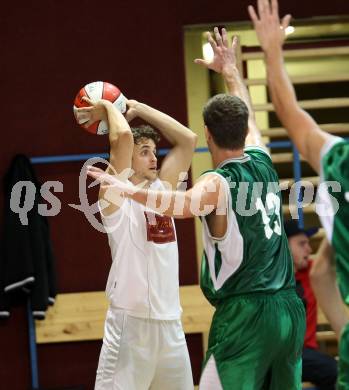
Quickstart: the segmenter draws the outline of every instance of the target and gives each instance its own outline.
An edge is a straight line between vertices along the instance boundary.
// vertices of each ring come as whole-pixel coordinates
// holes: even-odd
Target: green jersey
[[[317,196],[317,212],[325,229],[328,240],[331,242],[335,252],[336,268],[338,283],[343,300],[349,305],[349,143],[338,137],[336,137],[324,146],[321,153],[321,162],[320,183]]]
[[[245,149],[244,157],[228,159],[220,164],[217,169],[203,173],[219,175],[225,188],[225,202],[227,213],[227,230],[225,236],[219,240],[211,236],[206,220],[203,218],[203,234],[204,250],[201,268],[201,278],[200,283],[204,294],[211,304],[216,305],[230,297],[254,293],[274,293],[280,290],[294,288],[293,262],[289,250],[287,238],[283,229],[282,204],[278,178],[270,157],[264,149],[257,147],[250,147]]]

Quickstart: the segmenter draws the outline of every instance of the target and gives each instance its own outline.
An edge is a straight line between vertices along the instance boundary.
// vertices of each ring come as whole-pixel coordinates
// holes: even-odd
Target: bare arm
[[[105,172],[112,174],[123,174],[119,177],[123,180],[127,180],[130,174],[133,149],[134,145],[133,136],[130,127],[123,114],[113,106],[108,104],[106,108],[109,130],[110,154],[110,164]],[[119,207],[117,203],[111,203],[103,210],[103,214],[106,216],[110,215],[117,211]],[[99,198],[108,201],[105,196],[105,190],[101,187],[99,193]]]
[[[209,32],[207,34],[207,39],[211,46],[214,53],[214,57],[211,62],[203,59],[196,59],[195,63],[202,65],[218,73],[222,74],[229,94],[239,97],[247,105],[249,112],[249,118],[248,122],[249,130],[246,140],[246,145],[261,145],[262,143],[260,132],[256,124],[255,117],[248,91],[240,74],[237,65],[236,53],[238,42],[237,37],[234,37],[232,44],[229,45],[226,29],[223,28],[221,34],[216,26],[214,29],[215,40]]]
[[[299,106],[294,89],[285,68],[283,57],[282,48],[285,38],[285,30],[288,26],[290,21],[290,15],[286,15],[280,23],[278,12],[278,4],[277,0],[271,0],[271,4],[266,0],[257,0],[259,16],[251,5],[248,10],[256,31],[258,39],[265,54],[265,58],[267,69],[268,84],[275,110],[281,122],[287,131],[292,141],[296,146],[299,151],[318,173],[320,169],[320,153],[323,146],[332,136],[321,130],[312,117]]]
[[[104,120],[108,122],[110,149],[110,163],[106,170],[106,172],[112,175],[123,173],[117,177],[123,180],[127,179],[130,172],[133,148],[133,136],[130,127],[123,114],[112,105],[112,103],[106,100],[101,100],[97,102],[94,102],[88,99],[84,99],[91,105],[89,107],[78,109],[80,114],[89,116],[89,120],[84,126],[89,126],[97,120]],[[103,215],[107,216],[112,214],[120,207],[120,203],[115,202],[103,209]],[[105,197],[105,190],[101,187],[99,194],[99,198],[108,201]]]
[[[326,239],[324,239],[321,244],[319,249],[317,258],[314,262],[310,274],[311,284],[319,304],[330,323],[339,340],[343,326],[349,321],[348,313],[341,298],[336,279],[335,267],[331,260],[333,255],[331,247]]]
[[[173,146],[172,148],[163,161],[162,164],[159,175],[160,179],[171,184],[175,189],[179,179],[179,174],[182,172],[187,172],[191,164],[192,157],[195,150],[197,139],[197,135],[177,121],[168,115],[161,112],[145,104],[134,101],[132,107],[135,111],[136,115],[153,126],[160,130],[162,134]]]
[[[179,191],[156,191],[142,188],[135,186],[131,183],[126,183],[119,180],[114,176],[107,174],[98,168],[94,167],[88,167],[88,174],[102,183],[101,187],[107,192],[107,198],[110,203],[117,203],[119,200],[119,194],[123,193],[125,197],[130,198],[148,207],[161,214],[177,218],[191,218],[195,216],[205,216],[211,213],[217,209],[223,210],[226,203],[224,188],[221,181],[216,175],[208,174],[204,176],[189,190],[185,192]]]

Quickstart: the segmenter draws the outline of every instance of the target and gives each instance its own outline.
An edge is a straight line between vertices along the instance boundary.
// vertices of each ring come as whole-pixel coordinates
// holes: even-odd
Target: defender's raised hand
[[[262,48],[265,53],[269,53],[271,51],[280,50],[284,42],[286,35],[285,31],[289,24],[292,15],[287,14],[280,22],[278,6],[278,0],[273,0],[257,0],[258,15],[253,6],[249,5],[248,10],[249,14],[254,26],[258,39]]]
[[[208,61],[204,59],[195,59],[194,61],[195,63],[206,67],[212,70],[225,76],[229,75],[236,66],[236,53],[237,39],[235,36],[231,45],[229,45],[226,29],[224,27],[220,35],[218,28],[216,26],[214,29],[214,34],[215,40],[212,36],[210,32],[207,32],[207,39],[211,46],[214,54],[213,60]]]

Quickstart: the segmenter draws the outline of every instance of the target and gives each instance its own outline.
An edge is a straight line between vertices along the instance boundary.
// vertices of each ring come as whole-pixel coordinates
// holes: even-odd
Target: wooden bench
[[[47,343],[88,340],[98,340],[103,338],[103,328],[105,316],[107,308],[107,301],[105,297],[105,292],[89,292],[60,294],[57,296],[55,305],[48,310],[45,321],[36,321],[36,335],[37,343]],[[207,333],[209,329],[214,309],[207,301],[203,295],[198,285],[180,286],[180,297],[183,310],[182,320],[185,333]],[[336,339],[334,332],[328,328],[328,322],[321,310],[318,310],[318,325],[322,327],[327,326],[324,331],[321,327],[317,333],[317,338],[319,342],[326,341],[332,341]]]
[[[103,328],[107,307],[107,301],[104,292],[84,292],[80,293],[59,294],[53,307],[49,308],[45,320],[41,321],[36,321],[36,335],[37,343],[48,343],[89,340],[97,340],[103,338]],[[180,297],[183,310],[182,321],[185,333],[206,333],[209,329],[214,309],[207,301],[203,295],[198,285],[180,286]]]

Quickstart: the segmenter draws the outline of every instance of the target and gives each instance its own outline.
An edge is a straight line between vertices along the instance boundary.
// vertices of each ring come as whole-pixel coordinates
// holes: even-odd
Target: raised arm
[[[249,130],[246,140],[246,145],[261,145],[262,143],[260,131],[256,125],[255,116],[248,91],[245,85],[242,77],[239,72],[237,65],[236,53],[237,49],[238,41],[237,37],[234,37],[231,45],[229,44],[226,29],[222,28],[222,32],[220,35],[218,28],[215,26],[214,31],[215,40],[210,33],[207,33],[207,38],[212,48],[214,55],[213,59],[209,61],[202,59],[195,59],[195,63],[202,65],[218,73],[222,74],[229,94],[239,97],[247,105],[249,112],[249,118],[248,122]]]
[[[128,123],[123,114],[112,105],[112,103],[106,100],[102,100],[94,102],[86,98],[83,98],[91,105],[88,107],[78,109],[78,115],[88,115],[89,121],[85,123],[85,126],[89,126],[97,120],[103,120],[108,121],[110,149],[110,163],[106,170],[106,172],[112,175],[123,173],[123,175],[117,175],[120,179],[125,180],[129,177],[134,143],[133,142],[133,136]],[[107,216],[113,213],[118,209],[121,204],[113,203],[103,209],[103,215]],[[101,187],[99,194],[99,198],[108,201],[105,197],[105,190]]]
[[[175,189],[179,179],[180,172],[187,172],[191,164],[192,157],[195,150],[197,139],[197,135],[177,121],[168,115],[145,104],[136,101],[132,101],[132,108],[134,115],[142,119],[159,130],[162,134],[173,146],[164,159],[159,174],[159,178],[171,184]]]
[[[294,89],[286,71],[283,59],[282,47],[286,36],[285,31],[289,24],[291,16],[287,14],[280,23],[278,12],[278,4],[277,0],[261,0],[257,0],[258,10],[258,14],[251,5],[248,10],[259,40],[261,46],[265,54],[265,58],[267,70],[268,84],[273,104],[276,112],[282,124],[287,131],[292,141],[303,156],[318,173],[320,169],[320,153],[323,146],[332,136],[321,130],[312,117],[299,106]]]
[[[318,302],[322,310],[330,322],[332,328],[335,332],[338,339],[344,326],[349,320],[348,313],[341,298],[336,279],[336,275],[335,266],[332,259],[333,257],[332,249],[326,238],[322,242],[318,251],[318,254],[310,273],[311,283]]]

